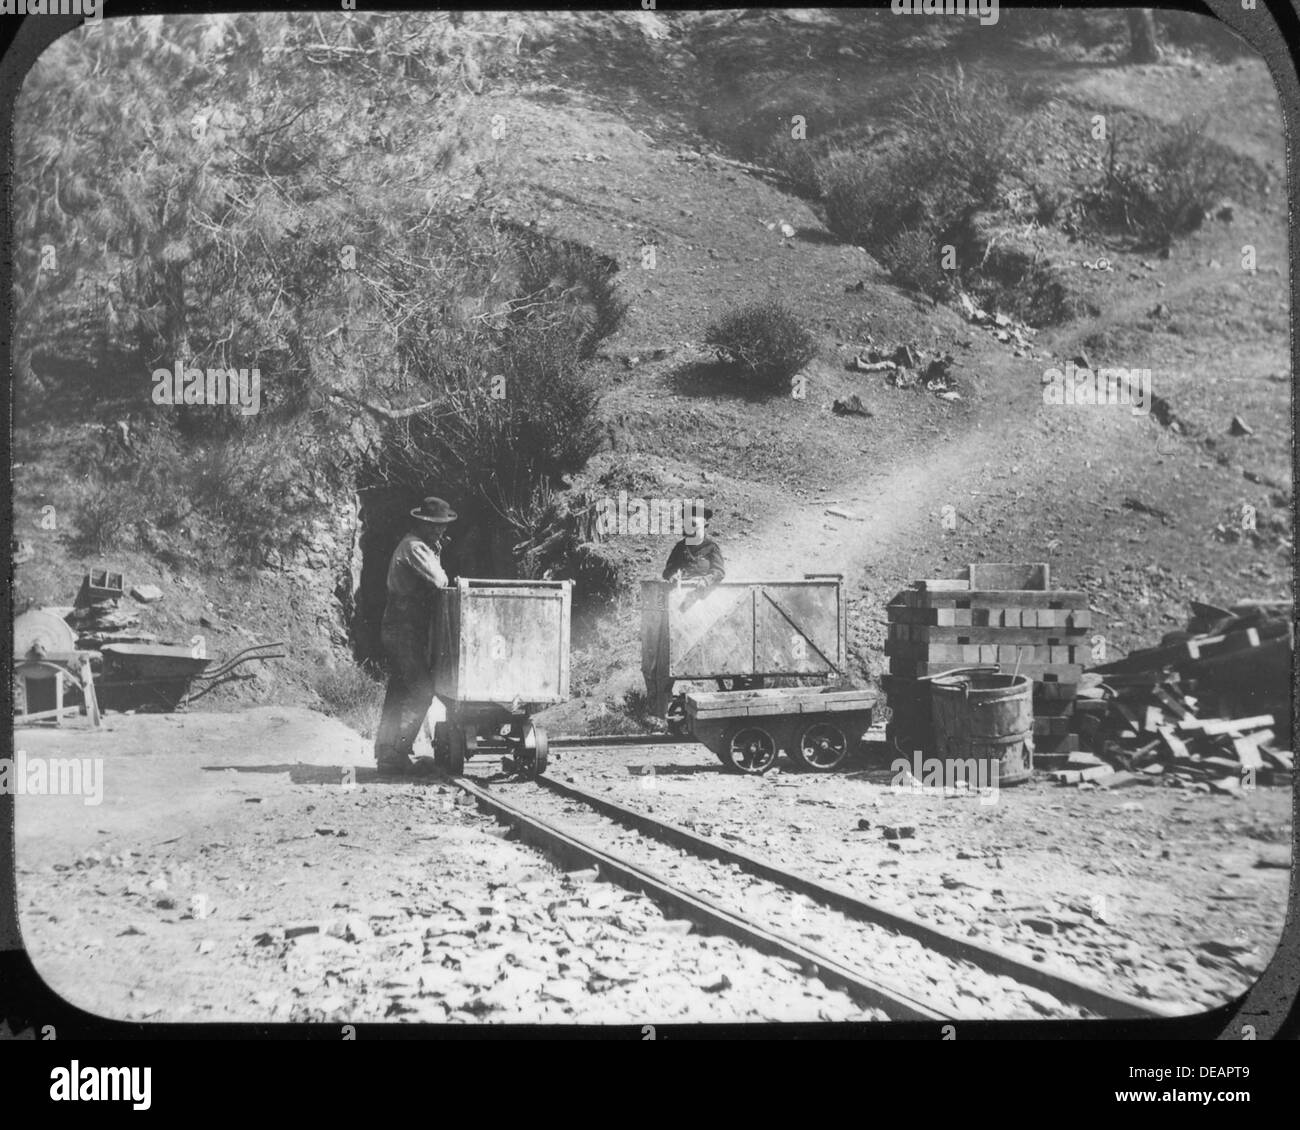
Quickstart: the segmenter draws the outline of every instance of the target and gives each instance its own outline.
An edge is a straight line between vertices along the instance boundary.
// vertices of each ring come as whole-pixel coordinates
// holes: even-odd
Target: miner
[[[691,528],[672,550],[663,573],[663,580],[701,583],[705,585],[718,584],[725,578],[725,569],[721,550],[716,541],[707,536],[705,522],[712,517],[713,512],[710,508],[694,509],[689,520]]]
[[[393,552],[387,575],[387,597],[380,634],[391,671],[374,750],[381,773],[408,773],[413,770],[412,747],[434,698],[434,679],[429,657],[430,628],[435,609],[436,593],[450,583],[439,557],[449,526],[458,517],[446,501],[427,496],[419,507],[411,511],[411,527]]]

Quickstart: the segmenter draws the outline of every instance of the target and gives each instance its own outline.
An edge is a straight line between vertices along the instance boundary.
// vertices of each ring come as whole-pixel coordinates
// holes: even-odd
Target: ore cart
[[[868,690],[838,690],[831,688],[805,687],[686,694],[686,709],[692,735],[712,751],[728,769],[748,774],[763,774],[773,767],[779,754],[785,752],[798,767],[826,773],[840,768],[870,727],[876,693]]]
[[[515,581],[462,579],[441,593],[432,629],[431,653],[436,694],[446,709],[446,720],[434,727],[435,762],[452,775],[462,774],[465,760],[476,753],[503,752],[512,756],[516,771],[535,776],[546,768],[548,747],[545,729],[530,720],[530,714],[569,698],[571,581]]]
[[[687,733],[686,697],[675,693],[678,681],[710,680],[724,690],[759,688],[768,677],[805,676],[837,679],[845,669],[847,623],[842,578],[839,574],[812,574],[799,579],[747,582],[728,581],[705,587],[678,587],[671,582],[651,581],[642,583],[642,668],[652,712],[665,717],[672,733]]]

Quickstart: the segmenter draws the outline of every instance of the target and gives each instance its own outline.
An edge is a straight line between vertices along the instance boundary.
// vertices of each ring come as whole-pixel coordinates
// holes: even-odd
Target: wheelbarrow
[[[103,707],[114,709],[145,707],[171,712],[196,700],[216,687],[237,677],[237,669],[251,661],[285,657],[283,641],[254,645],[213,666],[214,660],[194,654],[193,648],[177,645],[114,644],[102,647],[104,674],[96,683]]]

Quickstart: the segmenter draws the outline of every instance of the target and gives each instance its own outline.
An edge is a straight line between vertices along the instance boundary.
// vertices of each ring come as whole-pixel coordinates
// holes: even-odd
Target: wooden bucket
[[[997,674],[1000,669],[995,665],[958,666],[944,672],[922,677],[881,676],[881,685],[887,696],[891,716],[887,728],[887,740],[891,743],[893,752],[908,756],[919,750],[931,754],[935,748],[930,687],[934,680],[970,673]]]
[[[1031,777],[1033,756],[1032,679],[1026,676],[995,674],[962,674],[931,679],[930,697],[932,727],[936,756],[944,761],[953,768],[954,776],[967,776],[973,760],[977,783],[1006,786],[1022,783]]]

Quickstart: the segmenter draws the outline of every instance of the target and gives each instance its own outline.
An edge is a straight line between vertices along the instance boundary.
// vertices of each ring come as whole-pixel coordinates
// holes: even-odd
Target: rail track
[[[476,800],[480,809],[514,828],[521,840],[574,867],[596,868],[601,878],[652,898],[664,908],[765,953],[799,964],[806,971],[891,1020],[914,1020],[1062,1018],[1149,1019],[1178,1015],[1171,1007],[1114,993],[1062,972],[1032,964],[794,871],[766,858],[706,839],[690,830],[544,775],[528,783],[493,785],[462,776],[453,782]]]

